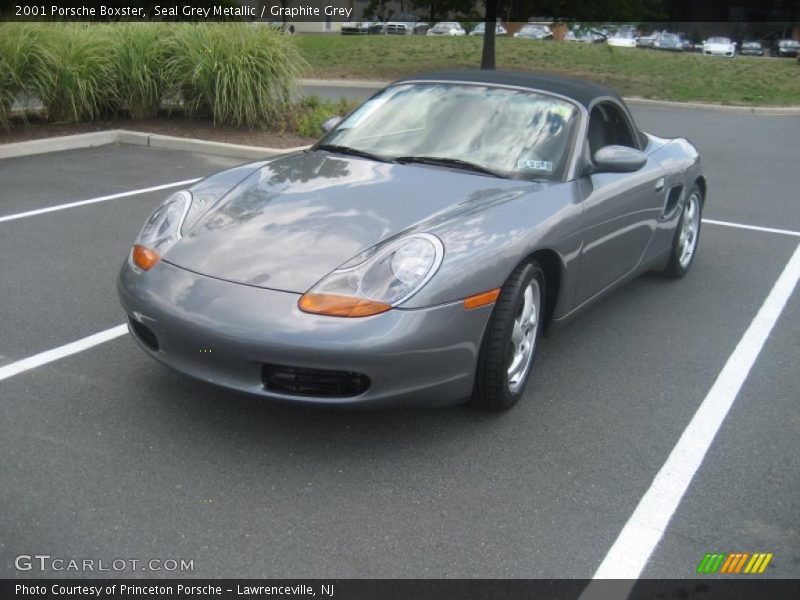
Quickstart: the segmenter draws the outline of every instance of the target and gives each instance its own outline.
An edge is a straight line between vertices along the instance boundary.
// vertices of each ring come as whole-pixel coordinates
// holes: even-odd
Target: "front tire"
[[[690,191],[678,222],[668,263],[663,273],[666,277],[675,278],[682,278],[690,269],[694,261],[699,241],[703,203],[703,196],[698,186],[694,185]]]
[[[544,320],[545,300],[545,279],[543,270],[537,261],[530,261],[518,266],[503,285],[485,333],[478,362],[475,385],[471,403],[479,408],[496,411],[507,410],[519,401],[523,394],[529,378]]]

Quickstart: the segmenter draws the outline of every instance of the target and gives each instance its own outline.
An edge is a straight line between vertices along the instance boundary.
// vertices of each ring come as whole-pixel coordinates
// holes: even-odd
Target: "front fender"
[[[427,229],[441,238],[445,248],[444,260],[437,273],[429,284],[404,304],[402,308],[416,308],[456,301],[481,292],[501,287],[515,267],[524,259],[537,251],[544,250],[557,254],[561,265],[559,293],[554,312],[556,316],[569,311],[574,294],[582,239],[581,222],[582,205],[578,189],[574,181],[552,185],[491,202]]]

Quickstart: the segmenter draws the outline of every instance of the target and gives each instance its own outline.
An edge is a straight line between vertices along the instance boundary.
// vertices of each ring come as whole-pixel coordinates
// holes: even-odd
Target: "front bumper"
[[[244,392],[282,400],[314,404],[380,406],[417,405],[441,406],[458,403],[471,395],[480,344],[492,306],[467,311],[460,302],[413,310],[396,309],[373,317],[350,319],[307,314],[297,308],[298,294],[242,285],[196,274],[162,261],[145,274],[135,270],[126,262],[119,275],[117,287],[120,301],[130,320],[145,325],[157,338],[157,350],[130,327],[132,336],[149,356],[179,371],[205,381]],[[358,396],[328,397],[278,393],[266,388],[261,378],[264,364],[354,372],[368,376],[371,385]]]
[[[716,56],[732,58],[736,55],[734,50],[712,50],[704,49],[702,54],[709,56]]]

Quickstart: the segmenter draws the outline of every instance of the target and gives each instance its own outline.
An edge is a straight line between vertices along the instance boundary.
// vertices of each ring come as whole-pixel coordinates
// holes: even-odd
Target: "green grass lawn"
[[[497,40],[497,68],[536,70],[582,77],[610,86],[623,95],[680,101],[695,101],[743,105],[800,105],[800,65],[796,60],[737,56],[734,60],[688,53],[672,53],[641,49],[613,48],[603,44],[592,45],[502,38]],[[479,66],[483,38],[437,38],[421,36],[309,36],[296,37],[297,44],[310,66],[309,76],[330,79],[344,78],[386,80],[435,69]]]

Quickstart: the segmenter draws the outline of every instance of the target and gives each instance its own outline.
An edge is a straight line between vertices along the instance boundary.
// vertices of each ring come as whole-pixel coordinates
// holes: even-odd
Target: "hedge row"
[[[273,122],[289,99],[290,87],[306,65],[291,38],[269,27],[239,23],[181,24],[141,23],[85,24],[21,23],[0,23],[0,124],[7,124],[13,102],[21,96],[38,96],[47,110],[47,119],[58,122],[89,120],[126,111],[134,118],[145,118],[155,115],[164,102],[181,104],[190,115],[214,117],[214,122],[253,126]]]

